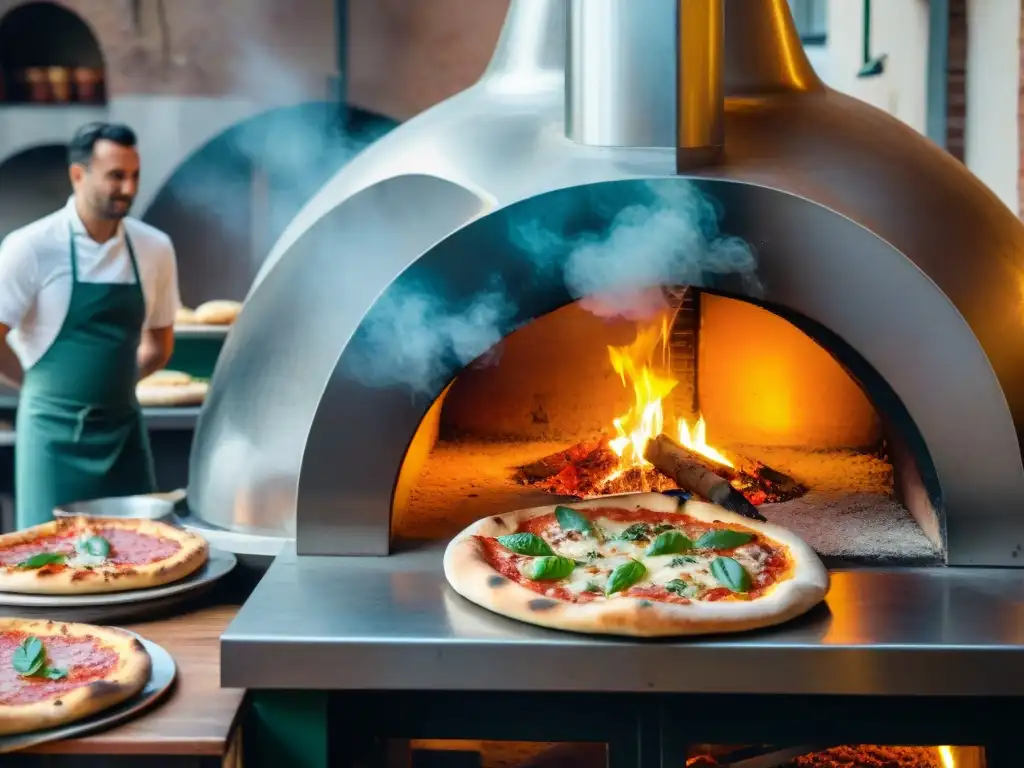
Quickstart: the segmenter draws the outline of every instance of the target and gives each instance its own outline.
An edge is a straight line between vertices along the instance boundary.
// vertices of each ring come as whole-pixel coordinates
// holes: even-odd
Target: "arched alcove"
[[[394,121],[355,109],[344,127],[337,126],[337,104],[311,103],[268,111],[238,123],[211,139],[182,162],[155,196],[142,219],[169,234],[176,246],[183,303],[192,306],[213,299],[244,299],[269,248],[306,201],[354,155],[395,126]]]
[[[29,2],[12,9],[0,21],[0,70],[3,76],[2,101],[9,103],[103,103],[106,97],[104,59],[97,37],[83,19],[67,8],[52,2]]]
[[[0,240],[13,230],[25,225],[62,207],[70,193],[67,165],[67,151],[64,145],[47,144],[31,148],[9,157],[0,164]]]

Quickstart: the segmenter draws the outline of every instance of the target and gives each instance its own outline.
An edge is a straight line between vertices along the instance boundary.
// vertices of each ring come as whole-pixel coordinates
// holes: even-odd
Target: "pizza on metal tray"
[[[65,595],[117,592],[150,588],[178,581],[200,568],[208,558],[208,544],[201,536],[158,521],[137,519],[75,517],[62,518],[26,529],[0,536],[0,592]]]
[[[479,520],[454,538],[444,554],[444,572],[454,590],[472,602],[497,613],[532,624],[568,631],[654,637],[741,631],[778,624],[804,613],[824,599],[829,587],[829,574],[814,550],[786,529],[744,518],[715,505],[651,493],[620,495],[571,504],[520,510]]]
[[[122,630],[82,624],[0,617],[0,735],[9,735],[51,728],[83,719],[125,701],[143,689],[151,675],[151,658],[137,638]]]

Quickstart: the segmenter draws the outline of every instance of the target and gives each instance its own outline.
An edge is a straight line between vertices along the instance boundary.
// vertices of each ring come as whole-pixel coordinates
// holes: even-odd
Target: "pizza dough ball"
[[[222,300],[215,300],[200,305],[194,312],[197,323],[204,325],[229,325],[235,322],[242,309],[242,302]]]
[[[175,325],[194,325],[198,324],[195,313],[193,310],[187,307],[182,307],[177,310],[175,318]]]
[[[184,386],[192,383],[193,379],[189,374],[182,372],[170,370],[161,370],[141,380],[138,385],[142,387],[157,386]]]
[[[139,382],[136,388],[137,399],[143,407],[153,407],[192,406],[203,404],[208,391],[207,382],[196,381],[189,375],[182,372],[165,370],[155,373]]]

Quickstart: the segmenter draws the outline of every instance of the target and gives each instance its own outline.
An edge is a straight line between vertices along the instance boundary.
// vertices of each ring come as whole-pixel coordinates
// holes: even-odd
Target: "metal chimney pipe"
[[[676,61],[676,165],[678,173],[714,162],[720,158],[725,144],[724,119],[724,98],[725,0],[677,0]]]
[[[594,146],[671,148],[676,145],[674,55],[676,40],[674,18],[677,0],[569,0],[567,22],[568,41],[565,82],[565,133],[568,138],[578,143]]]

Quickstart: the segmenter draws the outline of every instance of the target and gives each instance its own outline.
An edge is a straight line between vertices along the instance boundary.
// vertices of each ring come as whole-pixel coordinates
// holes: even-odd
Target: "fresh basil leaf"
[[[637,583],[644,577],[647,571],[646,567],[641,562],[634,560],[630,560],[615,568],[610,575],[606,589],[606,594],[609,595],[625,590]]]
[[[680,567],[687,564],[697,563],[699,561],[697,557],[687,555],[683,555],[674,558],[669,564],[670,567]]]
[[[527,574],[528,578],[538,581],[545,580],[556,580],[564,578],[570,575],[576,566],[575,561],[561,556],[547,556],[536,558],[531,564]]]
[[[696,586],[680,579],[675,579],[665,584],[665,589],[671,593],[681,597],[695,597],[698,591]]]
[[[647,541],[649,538],[650,527],[642,523],[638,523],[629,526],[617,537],[621,540],[632,541]]]
[[[550,546],[542,538],[530,533],[517,533],[497,537],[497,541],[505,548],[517,554],[531,556],[551,556],[555,554]]]
[[[748,592],[751,587],[751,577],[745,568],[738,562],[732,558],[720,556],[711,563],[710,572],[717,580],[732,592],[743,593]]]
[[[696,548],[719,550],[731,549],[747,543],[754,539],[754,535],[749,533],[727,529],[717,529],[708,531],[699,538],[696,543]]]
[[[58,680],[67,677],[68,673],[66,669],[47,667],[41,673],[43,677],[52,680]]]
[[[12,657],[12,667],[20,674],[26,676],[33,675],[41,669],[45,662],[45,649],[41,640],[34,636],[30,636],[17,646]]]
[[[50,553],[45,552],[38,553],[17,564],[18,567],[28,569],[36,569],[53,564],[64,564],[66,560],[66,555],[59,553]]]
[[[676,554],[692,550],[695,547],[693,541],[678,531],[670,530],[659,534],[651,544],[646,552],[646,556],[650,557],[658,555]]]
[[[110,554],[111,546],[108,540],[101,536],[95,535],[78,544],[75,548],[80,552],[89,555],[100,557],[106,557]]]
[[[674,526],[667,524],[660,524],[655,526],[653,530],[653,534],[660,534],[669,531],[673,530]]]
[[[586,554],[586,557],[590,560],[594,560],[603,558],[604,556],[603,554],[595,550],[596,551],[591,551]]]
[[[557,506],[555,510],[555,517],[560,527],[565,531],[578,531],[585,534],[591,534],[593,531],[593,527],[589,519],[584,516],[576,510],[563,506]]]

